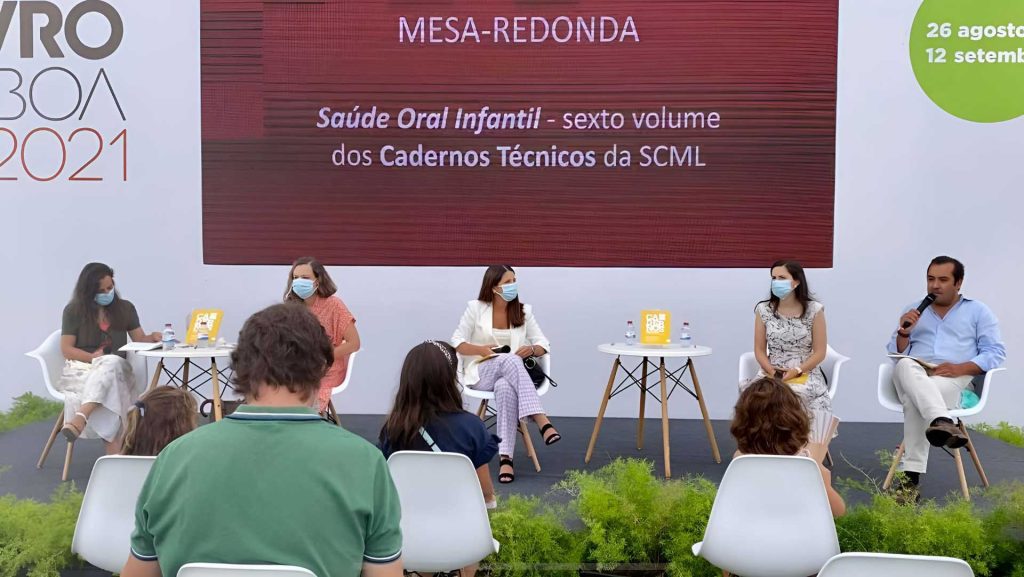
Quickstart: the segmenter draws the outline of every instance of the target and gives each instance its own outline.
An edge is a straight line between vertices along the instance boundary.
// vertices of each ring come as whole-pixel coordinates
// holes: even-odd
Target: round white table
[[[219,374],[217,363],[217,358],[229,358],[233,349],[229,347],[189,348],[182,347],[169,350],[157,349],[138,352],[139,356],[157,358],[158,360],[149,389],[150,390],[157,386],[161,373],[166,374],[170,383],[179,382],[181,387],[193,392],[206,381],[194,387],[190,386],[190,366],[194,366],[204,375],[208,375],[212,384],[213,396],[213,414],[215,420],[220,420],[222,415],[221,392]],[[166,359],[182,359],[182,364],[178,371],[173,372],[164,365]],[[210,363],[210,368],[206,369],[193,361],[197,359],[208,359]]]
[[[693,358],[712,355],[712,348],[704,346],[686,347],[678,345],[654,345],[613,343],[599,345],[598,350],[603,353],[616,356],[612,368],[586,454],[585,462],[589,463],[600,429],[608,402],[614,396],[634,386],[640,388],[639,419],[637,437],[637,448],[642,450],[646,398],[649,393],[661,403],[662,429],[665,477],[671,478],[669,435],[668,402],[671,393],[678,387],[683,388],[698,401],[715,462],[721,464],[721,458],[693,362]],[[646,378],[656,370],[659,374],[660,397],[654,394],[648,386]],[[666,359],[686,359],[681,368],[671,371],[666,370]],[[623,357],[640,358],[639,362],[632,370],[623,365]],[[688,372],[694,388],[688,387],[681,378]],[[616,386],[616,379],[620,366],[626,374]],[[673,384],[670,390],[667,385],[670,380]],[[639,370],[640,378],[634,374]],[[660,359],[657,364],[652,358]]]

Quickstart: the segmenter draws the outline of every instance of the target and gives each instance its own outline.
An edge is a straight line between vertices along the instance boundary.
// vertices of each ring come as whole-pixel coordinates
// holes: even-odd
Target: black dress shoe
[[[932,446],[939,447],[945,447],[953,449],[959,448],[965,446],[968,441],[967,437],[950,419],[940,418],[933,421],[926,431],[926,438]]]

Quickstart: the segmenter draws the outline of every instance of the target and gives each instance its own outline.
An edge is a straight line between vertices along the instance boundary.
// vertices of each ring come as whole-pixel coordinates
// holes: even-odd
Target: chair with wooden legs
[[[477,390],[469,387],[465,387],[460,384],[464,395],[473,399],[481,400],[476,413],[483,421],[487,419],[489,410],[493,413],[490,403],[494,400],[494,392]],[[541,467],[525,419],[520,419],[518,429],[523,436],[525,449],[535,468],[536,472],[541,472]],[[550,353],[537,358],[544,374],[550,375]],[[545,379],[544,383],[536,389],[538,396],[544,396],[550,389],[550,380]]]
[[[988,487],[989,483],[976,449],[961,418],[979,414],[985,408],[991,387],[990,386],[993,376],[997,373],[1005,370],[1005,368],[997,368],[975,378],[975,389],[980,399],[977,405],[968,409],[955,409],[950,411],[951,417],[956,420],[957,425],[969,441],[964,448],[968,451],[984,487]],[[883,407],[896,412],[903,413],[903,406],[898,397],[892,378],[894,366],[891,362],[880,364],[878,374],[878,400]],[[959,449],[951,449],[951,453],[956,464],[962,495],[967,500],[971,500],[962,459]],[[904,442],[901,440],[881,489],[886,490],[890,487],[904,452]]]
[[[42,467],[65,421],[64,416],[64,394],[55,387],[60,381],[65,361],[60,345],[61,331],[57,330],[50,334],[35,350],[25,353],[28,356],[37,360],[41,367],[45,386],[51,397],[60,402],[62,406],[57,416],[54,426],[37,463],[37,469]],[[72,457],[74,443],[68,441],[62,475],[62,481],[67,481],[70,464]]]

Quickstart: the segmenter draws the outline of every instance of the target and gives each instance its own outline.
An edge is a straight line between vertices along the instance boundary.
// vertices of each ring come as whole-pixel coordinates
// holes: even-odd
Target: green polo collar
[[[236,420],[247,421],[317,421],[322,419],[312,408],[303,406],[279,407],[241,405],[230,415],[225,418]]]

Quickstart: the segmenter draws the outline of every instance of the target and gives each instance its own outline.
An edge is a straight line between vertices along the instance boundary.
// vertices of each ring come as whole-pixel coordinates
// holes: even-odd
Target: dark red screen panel
[[[633,1],[593,0],[548,3],[505,0],[414,2],[374,0],[202,0],[203,247],[206,264],[282,264],[308,253],[336,265],[478,265],[504,261],[526,266],[760,267],[779,257],[794,257],[815,268],[832,266],[838,0]],[[497,43],[483,35],[481,43],[441,44],[399,42],[399,17],[472,16],[479,30],[490,29],[495,16],[539,16],[551,21],[560,15],[632,18],[641,42]],[[431,150],[491,150],[491,167],[382,167],[377,153],[384,144],[410,150],[420,144]],[[542,121],[538,130],[497,130],[477,135],[450,128],[456,109],[478,110],[485,105],[500,112],[542,107]],[[598,165],[592,168],[515,168],[499,166],[498,145],[532,149],[596,150]],[[674,130],[633,129],[631,114],[662,110],[719,112],[720,128]],[[317,129],[320,107],[349,112],[356,106],[390,112],[392,125],[385,129]],[[640,146],[699,146],[702,167],[640,167]],[[604,110],[625,114],[626,128],[571,131],[561,129],[563,113]],[[448,130],[397,129],[394,118],[403,107],[436,111],[449,106]],[[334,166],[331,152],[341,147],[372,151],[372,167]],[[633,153],[632,167],[604,168],[602,153],[614,144]]]

